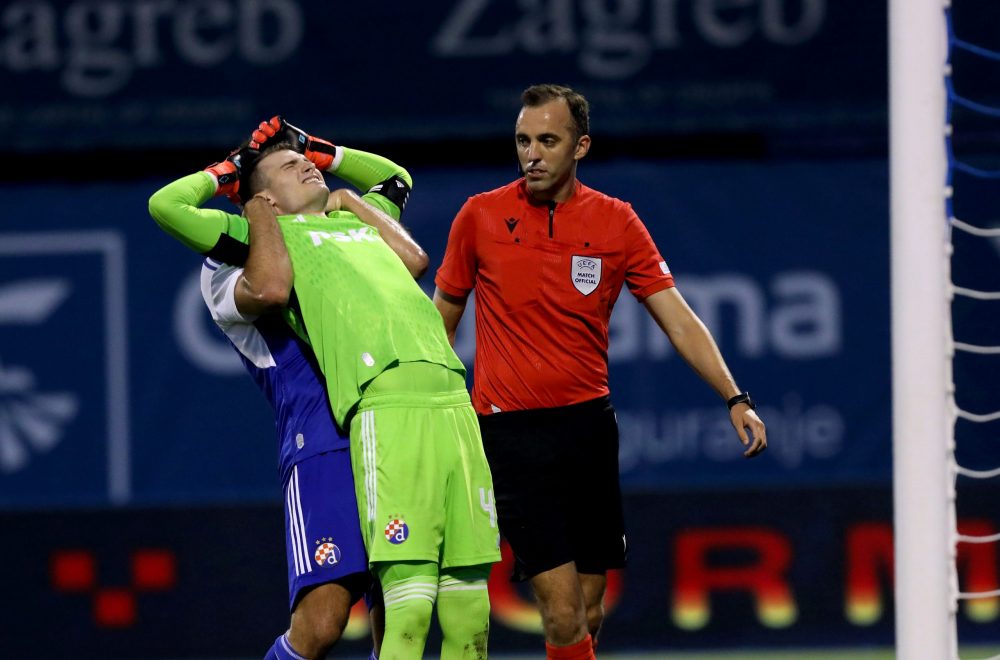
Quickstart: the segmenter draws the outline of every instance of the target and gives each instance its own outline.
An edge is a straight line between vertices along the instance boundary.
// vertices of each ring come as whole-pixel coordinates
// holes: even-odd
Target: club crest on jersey
[[[340,562],[342,557],[342,553],[338,546],[334,544],[332,537],[324,537],[320,540],[316,541],[317,547],[314,556],[316,563],[320,566],[334,566]]]
[[[575,255],[571,257],[571,277],[574,287],[584,295],[588,295],[594,291],[600,283],[602,272],[602,258]]]
[[[405,521],[400,517],[392,518],[386,526],[384,532],[386,540],[395,545],[399,545],[406,541],[409,535],[409,528]]]

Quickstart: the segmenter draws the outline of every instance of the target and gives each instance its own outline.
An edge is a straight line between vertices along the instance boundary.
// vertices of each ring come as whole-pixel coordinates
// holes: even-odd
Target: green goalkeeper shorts
[[[478,423],[461,375],[442,367],[428,363],[405,363],[383,373],[366,389],[350,427],[352,465],[363,537],[370,562],[432,561],[444,568],[492,563],[500,560],[498,532],[491,475],[482,446]]]

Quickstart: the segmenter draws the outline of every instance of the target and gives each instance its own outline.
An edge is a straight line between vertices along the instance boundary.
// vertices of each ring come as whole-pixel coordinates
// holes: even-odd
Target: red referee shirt
[[[629,204],[577,183],[574,195],[564,204],[536,204],[529,199],[522,179],[498,189],[471,197],[458,213],[452,225],[446,252],[435,279],[436,287],[453,296],[463,297],[474,290],[476,297],[476,347],[472,401],[479,414],[492,412],[564,406],[604,396],[609,393],[607,361],[609,319],[624,282],[638,300],[675,285],[671,274],[646,229]]]

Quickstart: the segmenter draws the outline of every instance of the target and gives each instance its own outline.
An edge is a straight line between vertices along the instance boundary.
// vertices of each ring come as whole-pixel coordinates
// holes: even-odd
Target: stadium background
[[[579,170],[583,182],[633,203],[674,272],[681,291],[710,327],[740,384],[758,400],[772,446],[762,458],[744,462],[722,405],[679,359],[639,305],[624,293],[612,321],[611,388],[622,429],[621,466],[630,536],[630,569],[613,578],[602,650],[610,652],[892,645],[886,10],[882,4],[856,0],[455,0],[370,7],[282,0],[40,0],[0,6],[0,150],[5,161],[0,228],[0,590],[0,643],[11,657],[165,658],[248,657],[261,654],[287,622],[280,507],[270,411],[203,310],[195,279],[200,260],[158,230],[146,212],[147,197],[166,181],[218,160],[260,120],[278,112],[315,135],[387,155],[411,170],[415,185],[404,220],[438,266],[452,216],[468,195],[504,184],[516,175],[511,133],[521,88],[543,80],[571,84],[591,99],[593,149]],[[491,584],[494,607],[492,651],[531,651],[541,644],[529,599],[497,574]],[[960,638],[967,643],[1000,643],[1000,599],[972,601],[959,612]],[[969,532],[995,533],[1000,522],[995,485],[963,490],[958,517]],[[972,590],[998,588],[996,545],[961,550],[961,583]],[[1000,241],[965,249],[954,278],[995,279]],[[1000,10],[981,1],[955,21],[968,40],[988,41]],[[961,458],[975,468],[996,463],[988,427],[965,430]],[[967,96],[996,101],[996,68],[968,63],[962,85]],[[982,360],[955,365],[975,400],[989,401],[990,367]],[[981,122],[957,146],[977,155],[997,149],[996,128]],[[996,223],[988,190],[959,199],[961,214]],[[342,650],[360,656],[367,646],[365,620],[357,617]],[[472,362],[471,322],[462,325],[459,355]],[[970,333],[995,334],[996,321],[968,319]]]

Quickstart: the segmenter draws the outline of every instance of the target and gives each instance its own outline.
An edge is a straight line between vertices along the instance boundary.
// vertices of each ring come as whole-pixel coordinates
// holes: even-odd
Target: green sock
[[[443,635],[441,660],[483,660],[487,657],[490,605],[487,585],[491,564],[447,569],[442,571],[438,585],[437,613]]]
[[[380,660],[419,660],[423,655],[438,587],[438,565],[432,562],[401,562],[397,563],[378,562],[373,567],[381,582],[385,609],[385,632],[379,656]]]

